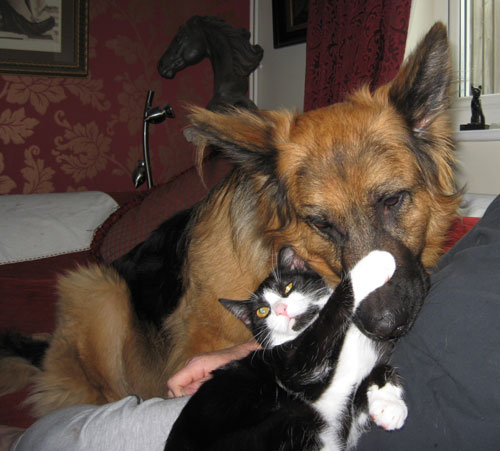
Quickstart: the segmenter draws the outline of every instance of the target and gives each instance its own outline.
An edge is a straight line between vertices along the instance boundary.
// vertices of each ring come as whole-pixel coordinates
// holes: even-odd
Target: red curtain
[[[344,100],[345,95],[363,84],[369,84],[372,89],[389,81],[394,77],[403,59],[408,28],[411,0],[310,0],[307,40],[306,73],[304,111],[306,111]]]

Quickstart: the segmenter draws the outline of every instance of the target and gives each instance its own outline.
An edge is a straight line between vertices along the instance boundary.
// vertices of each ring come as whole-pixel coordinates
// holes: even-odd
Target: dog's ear
[[[190,117],[193,132],[195,136],[194,140],[202,152],[207,144],[211,144],[217,146],[231,162],[241,167],[248,173],[258,173],[266,175],[274,175],[277,161],[277,148],[288,141],[293,115],[289,112],[269,111],[253,111],[235,108],[229,109],[224,112],[214,112],[198,107],[190,107],[191,112]]]
[[[234,108],[223,112],[214,112],[198,107],[191,107],[191,113],[190,118],[192,126],[191,131],[199,150],[198,155],[198,164],[201,169],[204,148],[208,144],[214,145],[233,163],[240,168],[256,182],[259,195],[268,197],[266,202],[259,202],[263,212],[270,224],[273,217],[278,220],[276,227],[285,226],[291,219],[291,215],[287,192],[279,175],[278,165],[280,148],[286,147],[290,140],[290,133],[295,115],[286,111],[252,111]]]
[[[439,22],[433,26],[414,51],[407,59],[391,85],[389,93],[389,98],[406,120],[409,126],[417,136],[424,136],[437,116],[446,110],[448,106],[448,92],[450,81],[450,62],[449,49],[446,26]]]

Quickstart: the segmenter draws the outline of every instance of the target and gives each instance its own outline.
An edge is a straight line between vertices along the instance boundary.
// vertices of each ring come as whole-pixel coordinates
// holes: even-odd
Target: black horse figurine
[[[244,29],[235,29],[219,18],[211,17],[194,16],[182,25],[158,63],[158,70],[161,76],[168,79],[174,78],[175,74],[188,66],[195,65],[206,57],[210,59],[214,74],[214,94],[206,108],[212,110],[222,110],[231,105],[252,109],[256,109],[256,105],[247,98],[248,84],[248,77],[252,71],[256,69],[263,56],[263,49],[258,45],[251,45],[249,41],[250,33]]]

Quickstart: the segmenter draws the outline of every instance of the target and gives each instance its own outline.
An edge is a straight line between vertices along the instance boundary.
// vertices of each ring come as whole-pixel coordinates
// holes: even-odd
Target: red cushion
[[[210,188],[214,186],[230,169],[230,164],[220,157],[210,157],[205,160],[203,167],[203,182],[199,176],[195,167],[191,168],[171,181],[144,192],[112,214],[96,232],[91,246],[94,256],[99,260],[109,263],[120,257],[144,240],[166,219],[179,211],[190,207],[204,197]]]
[[[476,217],[463,217],[461,218],[457,218],[453,224],[448,234],[448,239],[444,246],[444,251],[446,252],[461,238],[478,222],[480,218]]]

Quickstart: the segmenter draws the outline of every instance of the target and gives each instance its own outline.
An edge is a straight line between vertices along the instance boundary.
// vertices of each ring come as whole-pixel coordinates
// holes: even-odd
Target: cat
[[[354,312],[362,301],[369,302],[370,293],[386,283],[392,283],[395,264],[394,256],[384,251],[374,251],[359,261],[334,291],[296,255],[290,247],[283,247],[278,254],[277,267],[248,300],[240,301],[221,299],[221,304],[242,320],[263,348],[241,360],[232,362],[213,372],[213,378],[206,382],[189,401],[174,424],[167,440],[165,450],[291,450],[351,450],[372,417],[376,424],[388,430],[400,429],[408,414],[399,377],[387,363],[393,346],[391,341],[377,342],[362,334],[353,322]]]

